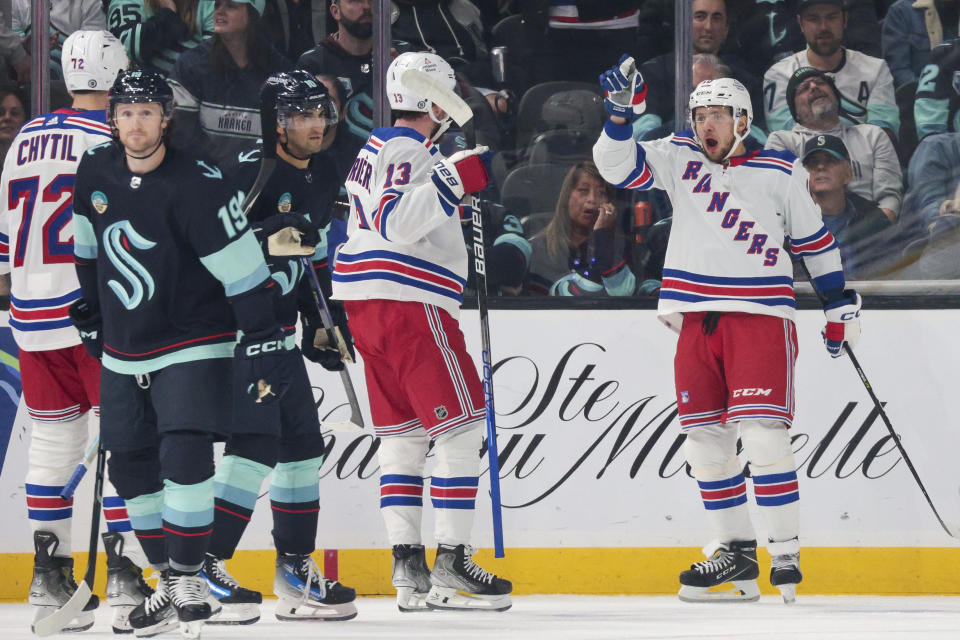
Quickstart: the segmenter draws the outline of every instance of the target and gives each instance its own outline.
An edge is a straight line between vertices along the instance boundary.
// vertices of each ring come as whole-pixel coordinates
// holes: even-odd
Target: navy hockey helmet
[[[277,123],[284,129],[291,127],[293,120],[293,115],[298,112],[319,111],[325,119],[328,128],[338,123],[338,115],[336,107],[325,85],[310,73],[302,69],[273,74],[266,82],[275,86]]]
[[[172,115],[174,98],[172,89],[163,76],[156,72],[140,70],[124,71],[118,74],[109,92],[109,118],[112,122],[114,117],[115,105],[125,103],[148,103],[155,102],[161,105],[164,117],[168,118]]]

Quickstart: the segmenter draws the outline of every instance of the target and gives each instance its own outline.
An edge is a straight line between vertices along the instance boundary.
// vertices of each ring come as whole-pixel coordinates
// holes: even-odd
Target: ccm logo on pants
[[[732,397],[764,396],[768,396],[772,393],[772,389],[748,388],[743,388],[741,389],[737,389],[732,392]]]

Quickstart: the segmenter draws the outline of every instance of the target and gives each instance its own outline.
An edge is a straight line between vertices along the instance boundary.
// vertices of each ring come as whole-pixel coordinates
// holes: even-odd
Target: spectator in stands
[[[924,248],[918,263],[922,274],[926,277],[941,279],[960,279],[960,133],[945,133],[927,136],[919,145],[909,168],[910,189],[905,199],[905,205],[916,206],[918,215],[925,225],[920,243]]]
[[[69,35],[78,30],[106,30],[107,26],[102,0],[51,0],[49,34],[51,40],[50,55],[51,77],[62,80],[61,57],[62,45]],[[24,41],[25,48],[30,49],[30,41],[34,34],[32,28],[33,6],[32,0],[13,0],[11,8],[11,27]]]
[[[220,163],[228,163],[236,158],[237,154],[252,147],[261,136],[259,91],[266,78],[274,73],[292,68],[292,64],[277,51],[267,37],[261,19],[265,0],[216,0],[214,15],[214,36],[180,56],[169,79],[175,99],[173,146],[186,149],[201,150]]]
[[[298,68],[304,69],[315,75],[331,74],[337,77],[346,89],[346,100],[341,116],[340,131],[346,129],[353,136],[361,140],[361,145],[366,141],[373,127],[372,69],[373,25],[372,0],[331,0],[329,11],[339,28],[300,57],[296,64]]]
[[[900,125],[899,111],[895,101],[893,79],[885,61],[842,46],[847,19],[843,0],[799,0],[798,5],[798,20],[807,45],[806,49],[781,60],[768,69],[763,80],[764,110],[769,131],[788,130],[795,125],[786,95],[786,87],[793,73],[800,67],[813,67],[832,76],[841,96],[842,117],[852,123],[868,123],[883,127],[895,141]]]
[[[26,121],[28,114],[27,100],[23,93],[14,84],[0,84],[0,171],[12,142],[19,130]]]
[[[313,33],[313,4],[318,3],[325,7],[328,3],[324,0],[266,0],[263,16],[263,20],[269,37],[273,44],[287,59],[295,61],[305,52],[312,48],[316,42]]]
[[[930,63],[923,70],[923,81],[918,84],[913,107],[913,112],[918,141],[931,134],[949,132],[960,132],[960,80],[960,38],[938,44],[930,53]]]
[[[744,68],[737,56],[719,55],[729,30],[725,0],[692,0],[692,19],[693,53],[698,58],[694,62],[694,88],[698,79],[722,77],[732,77],[741,81],[750,93],[752,104],[761,104],[760,80]],[[644,134],[664,123],[673,120],[674,111],[675,75],[676,54],[674,50],[646,61],[638,68],[646,84],[657,89],[648,93],[646,112],[634,123],[635,137],[643,138]],[[755,117],[751,129],[761,133],[764,127],[762,117]],[[706,55],[712,58],[699,57]]]
[[[629,296],[635,293],[637,282],[625,259],[629,251],[626,237],[617,230],[617,214],[614,204],[615,190],[603,180],[592,161],[584,161],[572,167],[565,177],[559,193],[554,216],[548,225],[530,240],[532,252],[526,289],[530,292],[541,295],[570,296]]]
[[[12,77],[21,83],[29,83],[31,74],[31,58],[29,53],[24,47],[18,34],[8,27],[2,12],[0,12],[0,57],[12,73]]]
[[[849,187],[851,191],[877,204],[892,221],[896,220],[902,198],[902,175],[896,151],[884,130],[872,124],[852,124],[841,119],[840,94],[829,75],[811,67],[802,67],[793,73],[787,85],[786,97],[791,119],[797,122],[791,131],[776,131],[770,134],[765,147],[773,149],[785,149],[799,157],[808,138],[824,134],[833,135],[841,139],[850,152],[853,174]]]
[[[899,0],[890,6],[883,22],[882,35],[883,54],[892,73],[897,88],[918,80],[923,69],[929,62],[932,48],[944,41],[958,37],[958,24],[960,20],[960,3],[955,0]]]
[[[880,262],[887,254],[885,243],[878,234],[891,227],[891,221],[874,203],[846,190],[852,178],[852,167],[848,150],[841,139],[828,133],[809,138],[803,148],[802,163],[809,173],[810,192],[815,202],[820,206],[824,224],[837,241],[840,247],[845,275],[848,280],[869,279],[880,272]]]
[[[142,68],[169,75],[181,53],[198,45],[214,33],[213,17],[214,0],[109,0],[107,15],[108,28],[123,43],[132,62]]]

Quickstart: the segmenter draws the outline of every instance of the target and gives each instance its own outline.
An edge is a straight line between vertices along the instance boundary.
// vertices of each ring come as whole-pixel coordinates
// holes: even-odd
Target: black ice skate
[[[131,610],[128,617],[129,623],[137,637],[152,637],[176,629],[178,625],[178,620],[169,595],[169,579],[168,572],[164,571],[160,575],[155,591]]]
[[[170,569],[168,573],[168,586],[170,598],[178,618],[181,637],[187,640],[199,640],[202,626],[214,613],[220,610],[216,605],[216,598],[211,598],[207,582],[200,573],[184,573]],[[214,600],[215,604],[212,608],[210,600]]]
[[[50,615],[69,601],[78,587],[73,575],[73,557],[62,557],[54,555],[59,545],[59,540],[54,533],[43,531],[35,531],[34,536],[35,551],[33,577],[30,588],[29,603],[37,608],[34,618],[33,624]],[[94,612],[100,601],[94,594],[88,601],[82,612],[67,624],[61,631],[77,632],[89,629],[94,624]]]
[[[220,613],[208,620],[206,624],[236,624],[241,625],[252,624],[259,620],[262,597],[262,593],[241,587],[236,579],[227,571],[224,560],[207,553],[201,575],[205,578],[212,596],[218,600],[221,606]]]
[[[430,578],[431,573],[425,558],[425,550],[423,545],[410,545],[402,544],[393,546],[392,550],[393,562],[392,583],[397,592],[397,604],[400,611],[404,612],[423,611],[427,609],[425,602],[432,586]]]
[[[705,548],[704,553],[710,559],[693,564],[689,570],[683,571],[680,575],[681,588],[678,597],[685,602],[718,601],[755,601],[759,599],[760,593],[756,583],[759,573],[756,555],[756,541],[734,541],[729,543]],[[711,588],[732,583],[734,589],[718,591],[707,591]]]
[[[796,585],[802,581],[802,574],[799,568],[799,553],[789,553],[791,554],[776,555],[772,556],[770,579],[771,585],[775,586],[780,590],[784,603],[793,604],[796,599]]]
[[[275,615],[281,621],[307,620],[312,621],[339,621],[352,619],[357,615],[355,590],[336,581],[326,579],[310,555],[304,555],[279,553],[277,561],[274,584],[274,592],[278,599]]]
[[[123,536],[117,532],[106,532],[101,535],[105,547],[107,564],[106,602],[113,612],[112,626],[114,633],[121,634],[132,633],[133,629],[129,622],[129,615],[134,608],[155,592],[144,580],[141,569],[128,558],[122,555],[124,542]]]
[[[472,560],[475,549],[467,545],[450,546],[441,544],[438,549],[432,572],[430,577],[432,586],[425,604],[429,609],[448,610],[478,610],[505,611],[513,605],[510,596],[513,587],[510,581],[498,577],[483,569]]]

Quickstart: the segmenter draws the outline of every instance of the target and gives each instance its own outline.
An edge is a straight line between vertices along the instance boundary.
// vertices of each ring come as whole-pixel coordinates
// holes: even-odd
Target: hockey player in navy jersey
[[[808,175],[799,160],[787,151],[745,151],[743,141],[750,131],[752,108],[747,90],[735,79],[701,81],[689,98],[691,128],[652,142],[633,142],[630,124],[643,110],[646,88],[632,58],[626,56],[600,78],[610,116],[592,154],[604,178],[618,188],[667,190],[675,212],[665,260],[658,310],[659,319],[680,334],[674,365],[679,420],[686,439],[684,451],[700,489],[714,539],[704,550],[709,559],[680,574],[680,599],[736,598],[750,600],[759,598],[755,533],[747,511],[746,483],[736,451],[738,434],[750,465],[756,501],[766,519],[767,547],[773,559],[769,580],[781,589],[785,602],[792,602],[801,576],[799,565],[799,491],[789,432],[794,410],[794,366],[797,352],[792,257],[802,258],[818,291],[826,300],[824,342],[835,358],[859,338],[860,296],[846,289],[839,251],[807,189]],[[719,594],[707,593],[707,588],[731,582],[737,589]]]
[[[77,588],[73,575],[71,528],[73,498],[58,497],[87,448],[88,420],[96,424],[99,409],[100,363],[86,352],[68,314],[68,306],[81,295],[73,263],[72,232],[72,191],[78,162],[87,149],[110,139],[110,129],[105,120],[108,88],[129,62],[122,44],[107,31],[76,31],[67,38],[62,49],[64,80],[73,97],[72,107],[41,115],[27,123],[17,135],[5,160],[0,187],[0,271],[12,273],[10,326],[19,348],[23,397],[32,423],[26,482],[27,514],[34,533],[35,559],[29,602],[37,607],[35,622],[65,603]],[[108,483],[103,505],[109,530],[103,536],[108,556],[107,602],[114,608],[113,628],[119,632],[130,630],[126,615],[152,591],[143,581],[139,567],[146,564],[125,514],[125,506]],[[89,608],[63,630],[77,632],[93,624],[96,601],[93,597]]]
[[[310,381],[302,359],[297,359],[286,395],[273,405],[272,415],[261,412],[253,415],[238,406],[234,426],[215,476],[215,526],[203,573],[224,608],[210,623],[245,624],[257,621],[262,594],[241,587],[227,570],[224,561],[232,557],[254,510],[262,482],[271,471],[270,497],[274,542],[277,553],[274,592],[278,599],[276,615],[280,620],[344,620],[356,617],[355,590],[325,577],[313,559],[320,507],[319,472],[325,448]],[[329,298],[330,284],[324,232],[330,221],[330,208],[339,188],[338,175],[328,155],[320,153],[325,134],[337,123],[337,112],[325,86],[304,70],[274,74],[267,81],[267,89],[276,86],[277,164],[248,218],[261,243],[278,292],[277,313],[291,350],[298,351],[294,343],[299,308],[303,324],[302,355],[332,370],[343,369],[339,351],[318,346],[317,336],[326,337],[301,258],[306,256]],[[230,179],[236,184],[253,185],[262,158],[260,148],[241,153]],[[346,320],[340,303],[329,303],[347,339]],[[303,237],[288,242],[290,229],[297,229]]]
[[[426,608],[504,610],[510,607],[512,584],[480,568],[472,559],[471,533],[479,470],[479,457],[485,413],[482,387],[457,321],[467,274],[467,254],[461,229],[461,198],[484,189],[490,178],[481,160],[482,146],[443,158],[434,143],[450,124],[447,114],[432,101],[408,89],[399,79],[407,69],[421,70],[451,92],[455,84],[453,69],[436,54],[409,52],[396,57],[387,70],[386,90],[394,113],[394,127],[374,129],[350,171],[346,184],[351,209],[348,222],[348,239],[337,254],[333,278],[334,297],[344,301],[356,347],[363,357],[372,419],[380,442],[380,505],[393,551],[393,579],[401,612]],[[421,531],[425,463],[430,445],[435,460],[429,490],[436,517],[437,556],[432,571],[427,567]]]
[[[150,563],[162,573],[155,592],[131,612],[129,620],[138,635],[153,635],[179,624],[183,637],[198,638],[202,624],[219,607],[200,572],[214,521],[213,440],[229,435],[235,391],[247,412],[268,411],[284,393],[297,354],[284,348],[285,339],[275,316],[275,288],[258,243],[242,212],[243,192],[227,185],[219,168],[202,159],[170,149],[164,139],[172,108],[172,91],[163,77],[153,72],[121,72],[111,89],[108,118],[117,140],[90,149],[79,164],[74,201],[74,254],[83,297],[71,306],[71,315],[89,352],[102,358],[101,397],[101,442],[109,452],[109,477],[127,503],[131,521]]]

